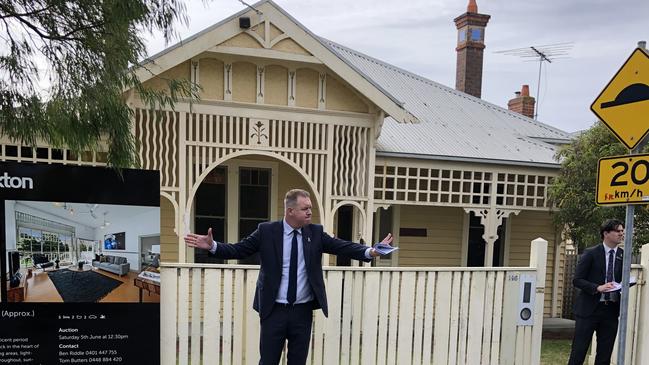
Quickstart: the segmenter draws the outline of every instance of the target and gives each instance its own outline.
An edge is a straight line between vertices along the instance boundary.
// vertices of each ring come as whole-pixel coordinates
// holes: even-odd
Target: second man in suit
[[[620,308],[620,290],[614,291],[615,282],[620,284],[622,277],[622,264],[623,250],[617,247],[624,239],[624,225],[620,220],[610,219],[603,223],[600,229],[602,243],[585,250],[578,262],[573,283],[575,287],[581,290],[577,297],[574,310],[576,319],[574,337],[568,365],[583,365],[594,332],[597,332],[596,365],[609,364],[618,328],[618,319]]]
[[[241,259],[259,252],[260,268],[253,306],[260,316],[261,329],[260,334],[260,365],[278,364],[285,342],[288,341],[288,352],[287,359],[289,365],[305,364],[311,335],[312,310],[321,308],[325,316],[329,315],[322,268],[322,253],[342,255],[361,261],[369,262],[379,254],[372,248],[359,244],[334,238],[325,233],[321,225],[311,224],[312,207],[309,192],[299,189],[288,191],[284,199],[285,213],[283,221],[262,223],[252,234],[236,244],[218,243],[213,240],[210,228],[206,235],[188,234],[184,239],[188,246],[209,250],[211,254],[224,259]],[[390,233],[382,242],[389,245],[393,240]]]

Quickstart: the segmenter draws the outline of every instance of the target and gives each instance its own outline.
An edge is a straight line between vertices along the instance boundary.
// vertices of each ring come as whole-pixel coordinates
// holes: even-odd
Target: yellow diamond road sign
[[[623,144],[632,149],[640,142],[649,131],[649,54],[637,47],[631,55],[603,90],[591,106],[591,110],[599,117]]]

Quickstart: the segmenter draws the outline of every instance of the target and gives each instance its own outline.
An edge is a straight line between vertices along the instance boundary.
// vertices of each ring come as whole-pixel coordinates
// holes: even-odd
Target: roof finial
[[[467,12],[472,13],[478,13],[478,9],[477,5],[476,0],[469,0],[469,3],[467,7]]]

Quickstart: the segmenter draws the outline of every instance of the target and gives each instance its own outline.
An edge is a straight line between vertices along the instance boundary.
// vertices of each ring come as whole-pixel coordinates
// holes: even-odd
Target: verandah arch
[[[348,205],[352,206],[360,212],[360,216],[361,220],[358,225],[361,229],[361,232],[365,233],[365,225],[367,221],[366,213],[364,207],[356,201],[347,200],[343,200],[334,205],[332,209],[328,214],[329,220],[331,221],[327,223],[329,227],[333,227],[333,221],[337,211],[340,207]],[[371,241],[371,237],[363,237],[364,234],[361,235],[366,241]]]
[[[281,155],[272,152],[262,151],[247,151],[240,151],[229,154],[222,157],[209,164],[207,168],[198,176],[188,193],[186,203],[185,214],[188,218],[192,210],[195,196],[198,189],[205,178],[213,169],[227,161],[236,158],[246,156],[265,156],[283,162],[294,169],[304,180],[314,194],[311,201],[317,206],[318,210],[322,216],[320,221],[326,222],[328,212],[324,211],[323,200],[323,193],[318,190],[309,176],[293,161]],[[186,225],[188,222],[184,222]]]

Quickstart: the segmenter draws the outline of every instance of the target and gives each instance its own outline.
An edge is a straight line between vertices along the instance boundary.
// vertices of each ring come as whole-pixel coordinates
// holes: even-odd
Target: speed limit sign
[[[600,205],[649,203],[649,154],[643,154],[641,155],[633,155],[609,157],[600,159],[598,165],[598,171],[596,195],[596,203]]]

